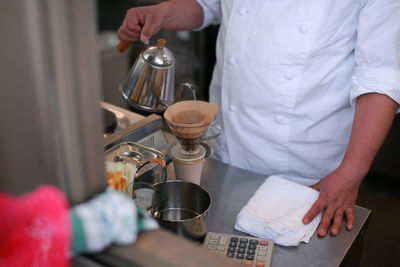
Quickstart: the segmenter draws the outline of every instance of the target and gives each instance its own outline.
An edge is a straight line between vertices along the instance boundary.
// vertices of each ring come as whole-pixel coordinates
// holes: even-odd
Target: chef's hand
[[[132,8],[128,10],[123,22],[118,31],[118,35],[119,39],[124,41],[131,42],[136,41],[140,39],[143,43],[147,42],[150,37],[155,34],[160,30],[167,19],[169,12],[169,6],[166,1],[165,4],[162,3],[158,5],[139,7]]]
[[[320,192],[319,198],[317,200],[303,218],[303,223],[307,224],[313,220],[316,215],[323,211],[322,218],[318,230],[318,236],[322,237],[326,236],[329,227],[332,221],[332,226],[330,232],[330,234],[334,236],[338,234],[341,228],[345,215],[346,219],[346,230],[352,230],[354,223],[354,213],[353,208],[357,197],[361,179],[354,174],[346,173],[339,168],[323,178],[317,183],[311,186],[313,188]]]

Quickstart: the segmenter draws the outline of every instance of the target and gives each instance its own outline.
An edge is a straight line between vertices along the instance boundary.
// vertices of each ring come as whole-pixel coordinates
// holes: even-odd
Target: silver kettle
[[[174,79],[174,67],[175,61],[172,53],[169,49],[165,47],[166,41],[163,39],[158,39],[156,46],[149,46],[140,53],[124,82],[120,84],[119,89],[125,100],[128,104],[135,108],[150,112],[163,112],[169,106],[173,104],[175,100]]]

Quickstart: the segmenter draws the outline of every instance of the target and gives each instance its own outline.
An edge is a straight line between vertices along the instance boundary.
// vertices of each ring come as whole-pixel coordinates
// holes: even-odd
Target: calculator
[[[224,256],[246,266],[265,267],[270,267],[272,259],[274,244],[273,240],[229,234],[209,232],[206,235],[203,243],[203,247],[216,253]]]

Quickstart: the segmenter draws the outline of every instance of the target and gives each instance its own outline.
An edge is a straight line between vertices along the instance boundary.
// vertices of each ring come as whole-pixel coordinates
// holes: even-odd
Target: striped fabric
[[[71,212],[71,220],[73,224],[73,249],[74,255],[81,253],[97,252],[102,250],[112,243],[123,245],[127,245],[131,244],[136,240],[138,232],[149,230],[157,229],[159,224],[146,212],[141,209],[137,208],[132,200],[124,194],[109,187],[105,192],[97,196],[93,199],[87,202],[74,207]]]

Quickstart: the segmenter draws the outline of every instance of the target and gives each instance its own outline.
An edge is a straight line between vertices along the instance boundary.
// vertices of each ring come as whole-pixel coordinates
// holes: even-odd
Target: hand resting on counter
[[[376,93],[368,93],[358,97],[357,100],[353,125],[350,139],[342,162],[337,169],[323,178],[317,183],[310,187],[320,191],[320,196],[303,218],[303,223],[308,224],[319,212],[323,211],[321,222],[318,231],[318,235],[322,237],[326,236],[331,221],[333,221],[330,233],[333,236],[338,234],[341,228],[344,217],[346,217],[346,226],[347,230],[351,230],[354,225],[354,213],[353,208],[357,197],[360,184],[368,172],[375,156],[382,144],[390,128],[399,105],[389,97],[385,95]]]
[[[330,232],[333,236],[337,235],[341,229],[344,217],[346,217],[346,230],[352,230],[354,225],[354,206],[358,193],[360,182],[351,182],[352,179],[346,179],[346,175],[342,174],[340,170],[335,170],[335,171],[326,176],[317,183],[311,186],[314,189],[320,191],[319,197],[304,217],[303,219],[303,223],[307,224],[318,214],[323,210],[324,210],[318,230],[318,235],[322,237],[326,236],[329,226],[332,220],[332,226]]]

